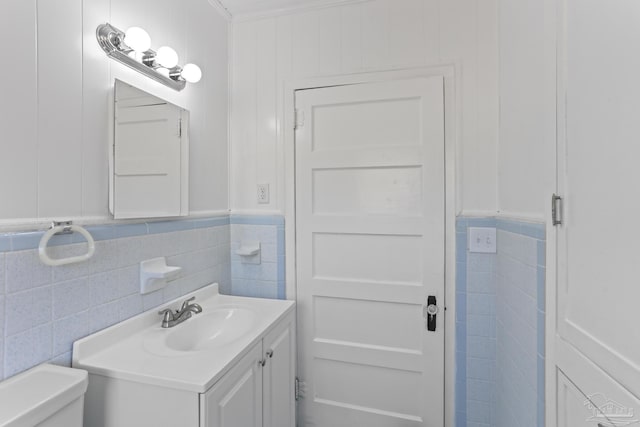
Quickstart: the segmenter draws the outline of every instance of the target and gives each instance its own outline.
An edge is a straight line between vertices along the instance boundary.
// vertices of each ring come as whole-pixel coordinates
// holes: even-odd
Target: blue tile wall
[[[496,419],[496,427],[516,426],[531,427],[544,426],[544,347],[545,303],[545,228],[543,224],[498,220],[498,250],[496,276],[497,286],[497,359],[498,367]]]
[[[539,427],[544,425],[544,351],[545,227],[541,224],[493,218],[471,218],[459,217],[456,223],[456,300],[457,304],[456,327],[456,427],[504,427],[508,426]],[[467,233],[469,227],[497,227],[497,254],[469,253],[467,249]]]
[[[456,226],[457,266],[456,294],[457,300],[456,338],[457,342],[456,357],[457,366],[456,373],[456,427],[487,426],[494,425],[496,356],[495,333],[495,276],[496,254],[469,253],[467,249],[467,233],[469,227],[496,227],[496,220],[492,218],[458,218]]]
[[[284,216],[238,215],[232,215],[230,219],[231,251],[231,276],[232,282],[231,293],[235,295],[279,299],[285,299],[285,277]],[[243,241],[258,241],[261,245],[261,264],[248,264],[242,263],[242,258],[235,253],[241,246]]]
[[[70,365],[73,341],[183,295],[212,282],[219,282],[221,291],[231,292],[229,216],[210,218],[186,219],[130,224],[111,224],[86,227],[96,241],[96,254],[87,262],[57,267],[48,267],[39,260],[37,248],[44,231],[0,234],[0,379],[11,376],[40,363],[47,362]],[[162,290],[144,296],[139,294],[139,261],[165,255],[169,264],[183,267],[182,275]],[[55,236],[48,251],[52,257],[72,256],[85,251],[84,238],[73,235]]]
[[[233,216],[226,217],[87,227],[97,241],[97,255],[87,263],[51,268],[40,263],[35,249],[43,232],[1,234],[0,239],[0,380],[44,361],[69,365],[71,357],[71,342],[214,281],[220,282],[222,292],[256,297],[285,298],[284,217]],[[457,258],[456,301],[456,427],[505,426],[542,426],[544,415],[544,308],[545,246],[543,225],[489,218],[459,218],[456,225]],[[162,291],[142,296],[137,291],[137,263],[143,259],[166,255],[170,264],[183,266],[185,274]],[[498,254],[468,254],[466,240],[467,227],[498,227]],[[243,265],[235,254],[242,238],[261,241],[263,262],[260,266]],[[54,256],[68,256],[84,249],[78,237],[58,239],[50,250]]]

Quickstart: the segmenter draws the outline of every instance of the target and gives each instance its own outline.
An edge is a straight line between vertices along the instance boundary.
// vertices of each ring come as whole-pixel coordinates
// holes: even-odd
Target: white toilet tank
[[[42,364],[0,383],[0,427],[81,427],[83,423],[83,403],[88,381],[86,371],[46,364]]]

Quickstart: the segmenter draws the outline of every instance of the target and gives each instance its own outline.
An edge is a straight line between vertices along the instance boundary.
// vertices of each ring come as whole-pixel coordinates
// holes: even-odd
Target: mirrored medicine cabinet
[[[115,219],[150,218],[188,216],[189,138],[189,112],[184,109],[121,81],[115,79],[114,90],[112,142],[110,153],[110,211]]]

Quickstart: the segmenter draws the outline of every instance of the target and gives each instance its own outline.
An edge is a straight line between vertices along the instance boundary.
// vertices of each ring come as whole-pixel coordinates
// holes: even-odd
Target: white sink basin
[[[93,374],[202,393],[209,389],[222,375],[234,363],[272,326],[293,311],[294,302],[228,296],[219,294],[216,284],[209,286],[75,342],[73,354],[73,366],[89,370]],[[162,316],[158,315],[158,310],[165,308],[175,310],[181,306],[182,302],[192,296],[196,297],[194,302],[200,304],[203,310],[186,321],[171,328],[161,328]]]
[[[198,352],[224,347],[246,337],[258,326],[256,311],[250,307],[234,305],[203,308],[203,313],[195,314],[191,318],[171,328],[164,328],[156,327],[149,331],[143,339],[143,348],[148,352],[154,355],[166,357],[183,357]]]
[[[165,344],[168,348],[178,351],[201,351],[216,346],[223,346],[242,338],[256,326],[256,314],[249,309],[241,307],[219,308],[208,313],[197,314],[185,322],[170,329],[166,335]]]

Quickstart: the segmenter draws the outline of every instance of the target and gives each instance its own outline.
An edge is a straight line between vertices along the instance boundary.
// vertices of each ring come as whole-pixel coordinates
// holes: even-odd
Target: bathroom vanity
[[[73,366],[89,371],[89,384],[85,400],[85,426],[95,427],[150,426],[174,425],[185,427],[291,427],[295,425],[294,383],[295,379],[295,319],[293,302],[219,295],[216,283],[172,302],[75,342],[73,349]],[[157,311],[167,308],[177,310],[183,301],[193,296],[203,311],[171,328],[161,328],[162,318]]]

